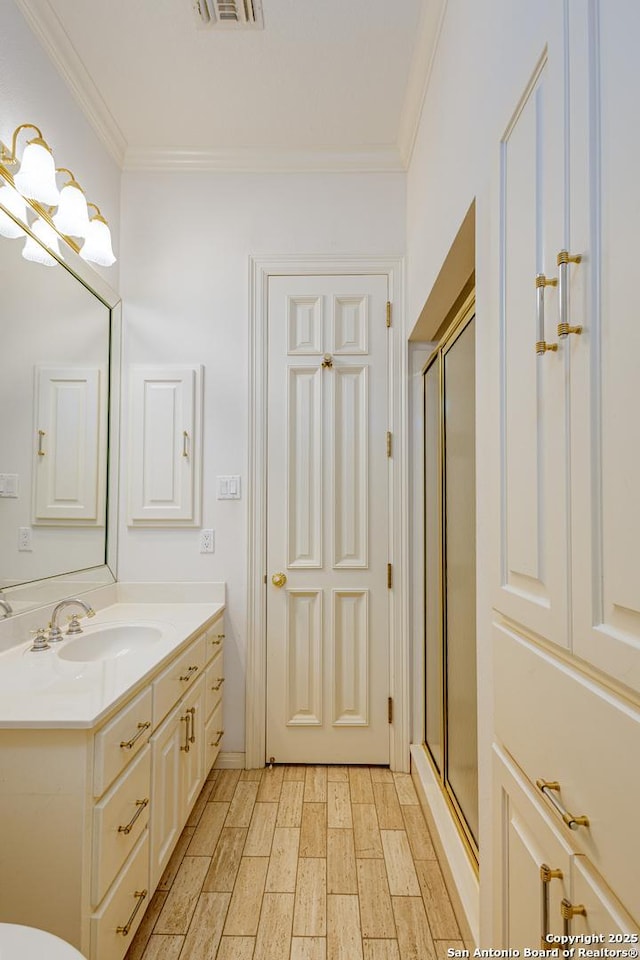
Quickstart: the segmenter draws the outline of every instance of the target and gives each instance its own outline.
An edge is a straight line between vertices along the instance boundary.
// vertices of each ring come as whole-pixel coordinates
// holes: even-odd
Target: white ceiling
[[[444,0],[263,0],[265,30],[199,29],[189,0],[16,0],[113,155],[127,168],[173,168],[177,166],[258,169],[399,169],[407,164]]]

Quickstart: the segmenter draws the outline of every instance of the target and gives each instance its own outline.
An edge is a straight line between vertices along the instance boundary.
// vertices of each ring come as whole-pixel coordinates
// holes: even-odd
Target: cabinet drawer
[[[93,788],[94,796],[100,797],[123,769],[148,741],[151,732],[152,714],[152,698],[151,689],[146,689],[128,704],[101,730],[96,735],[94,741],[94,783]]]
[[[148,831],[145,830],[136,847],[106,897],[99,910],[92,914],[90,924],[91,960],[122,960],[131,943],[150,900],[149,877],[149,844]]]
[[[202,673],[205,661],[205,644],[206,634],[198,638],[153,681],[153,719],[154,727],[158,725],[182,695],[192,686],[194,682]]]
[[[220,702],[207,722],[205,728],[205,776],[209,772],[215,761],[219,753],[224,731],[223,726],[222,700]]]
[[[225,638],[224,617],[220,617],[207,630],[205,635],[206,639],[206,663],[210,662],[217,654],[221,652]]]
[[[223,658],[223,652],[221,650],[206,670],[205,679],[206,688],[205,711],[205,718],[209,718],[213,710],[222,698],[224,681]]]
[[[95,906],[100,902],[117,873],[128,856],[148,823],[151,779],[151,747],[147,745],[94,809],[93,822],[92,901]]]
[[[560,790],[551,792],[573,816],[586,815],[590,824],[569,831],[548,799],[542,799],[553,818],[566,833],[577,851],[586,855],[634,917],[640,917],[640,886],[637,881],[637,865],[640,861],[640,832],[637,828],[637,800],[640,790],[640,767],[636,761],[640,730],[640,711],[618,699],[595,682],[574,672],[571,668],[501,624],[494,624],[495,690],[495,732],[534,786],[538,779],[559,782]]]

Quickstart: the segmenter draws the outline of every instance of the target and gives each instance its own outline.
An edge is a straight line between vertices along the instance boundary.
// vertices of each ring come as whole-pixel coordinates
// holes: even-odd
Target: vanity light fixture
[[[0,204],[26,224],[29,207],[39,216],[31,228],[33,235],[60,257],[59,237],[85,260],[103,266],[111,266],[115,261],[108,224],[96,204],[87,204],[83,189],[71,171],[64,167],[56,168],[51,149],[43,137],[39,128],[33,124],[22,124],[14,130],[10,148],[0,142]],[[56,260],[27,235],[23,257],[48,265],[55,265]],[[25,231],[7,215],[0,210],[0,235],[12,238],[25,237]],[[25,129],[34,130],[37,136],[27,142],[20,160],[17,154],[18,135]],[[69,178],[59,192],[55,173],[67,174]],[[19,163],[18,173],[12,174],[9,168]],[[96,213],[90,217],[88,206],[94,207]],[[2,186],[2,180],[6,181],[10,188]],[[82,245],[73,238],[85,241]]]

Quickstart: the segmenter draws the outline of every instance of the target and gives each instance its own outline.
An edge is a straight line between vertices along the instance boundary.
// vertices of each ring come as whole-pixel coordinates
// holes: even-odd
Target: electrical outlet
[[[32,532],[31,527],[19,527],[18,547],[18,551],[23,552],[28,552],[32,551]]]
[[[200,535],[200,553],[214,553],[215,549],[215,533],[213,529],[206,528],[201,530]]]

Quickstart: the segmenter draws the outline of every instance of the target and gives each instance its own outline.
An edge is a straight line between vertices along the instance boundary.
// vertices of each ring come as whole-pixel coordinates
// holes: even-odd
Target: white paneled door
[[[389,759],[388,697],[389,693],[388,559],[388,329],[386,323],[387,275],[274,277],[269,278],[268,326],[267,709],[266,759],[291,763],[387,763]]]

